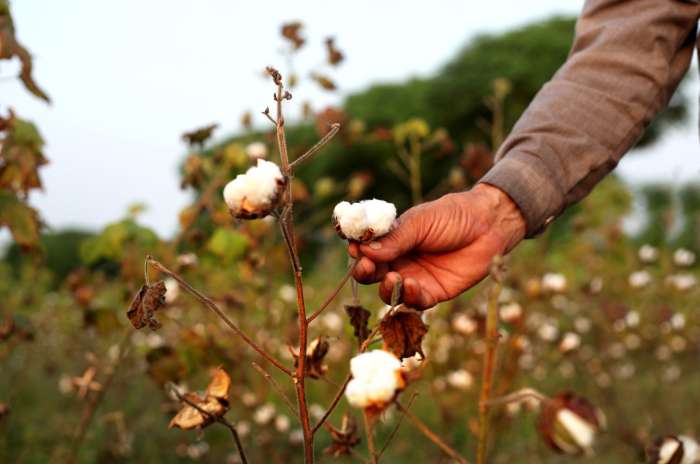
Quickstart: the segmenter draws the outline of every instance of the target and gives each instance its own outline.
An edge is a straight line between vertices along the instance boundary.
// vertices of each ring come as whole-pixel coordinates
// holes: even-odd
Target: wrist
[[[489,184],[481,183],[475,186],[470,192],[477,196],[479,199],[478,203],[484,208],[483,217],[487,219],[489,234],[495,235],[499,240],[502,245],[502,254],[506,254],[513,248],[524,238],[527,227],[526,222],[522,213],[514,201],[504,192],[500,189]]]

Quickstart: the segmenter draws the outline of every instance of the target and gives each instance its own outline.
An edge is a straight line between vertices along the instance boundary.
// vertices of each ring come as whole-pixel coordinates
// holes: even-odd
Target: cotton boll
[[[268,150],[267,146],[264,142],[256,141],[258,142],[253,142],[249,144],[245,147],[245,151],[248,157],[254,160],[267,158]]]
[[[658,249],[653,246],[648,244],[644,244],[639,248],[638,252],[638,256],[641,262],[649,264],[654,262],[658,259],[659,253]]]
[[[368,226],[372,231],[376,239],[388,233],[396,217],[396,207],[391,203],[381,200],[373,199],[361,202],[365,209]]]
[[[648,285],[652,281],[651,275],[648,271],[644,270],[639,271],[635,271],[628,277],[628,281],[629,285],[633,288],[642,288]]]
[[[345,238],[356,240],[362,240],[368,229],[367,215],[365,209],[361,203],[351,203],[344,201],[334,207],[333,219],[336,223],[336,227],[341,235]]]
[[[389,232],[396,217],[396,209],[393,204],[380,200],[374,199],[355,203],[341,202],[335,206],[333,216],[333,221],[340,236],[344,238],[359,241],[370,241],[373,239],[381,237]]]
[[[658,439],[654,444],[647,452],[650,463],[659,464],[693,464],[697,462],[699,449],[698,444],[693,438],[682,435],[677,436],[668,436]]]
[[[388,403],[404,385],[403,378],[401,374],[401,362],[392,354],[382,350],[375,350],[370,352],[361,354],[351,359],[351,371],[353,378],[347,386],[345,394],[348,401],[352,406],[362,408],[373,407],[382,407]]]
[[[245,174],[240,174],[225,186],[223,193],[224,199],[233,216],[242,219],[253,219],[267,216],[277,204],[286,183],[285,178],[277,165],[271,162],[259,159],[256,166],[249,168]]]
[[[674,252],[673,257],[673,261],[676,266],[683,267],[687,267],[691,266],[695,263],[696,257],[694,252],[690,250],[682,248],[679,248]]]
[[[566,277],[562,274],[558,273],[546,273],[542,278],[542,288],[547,291],[552,292],[562,292],[566,290],[567,286],[567,281]]]
[[[179,285],[177,281],[173,278],[167,278],[164,282],[166,290],[165,295],[165,299],[166,303],[170,304],[174,302],[177,298],[179,294]]]

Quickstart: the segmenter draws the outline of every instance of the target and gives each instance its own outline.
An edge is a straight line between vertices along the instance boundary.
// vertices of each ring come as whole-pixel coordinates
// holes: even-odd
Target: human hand
[[[480,281],[488,274],[493,257],[507,253],[524,237],[526,226],[524,219],[515,203],[501,189],[485,184],[479,184],[470,191],[445,195],[437,200],[418,205],[408,210],[398,219],[396,227],[384,237],[368,244],[350,243],[349,250],[350,255],[359,259],[353,277],[362,284],[379,282],[379,295],[386,303],[390,302],[393,289],[398,281],[402,282],[401,301],[414,308],[425,309],[455,297]]]

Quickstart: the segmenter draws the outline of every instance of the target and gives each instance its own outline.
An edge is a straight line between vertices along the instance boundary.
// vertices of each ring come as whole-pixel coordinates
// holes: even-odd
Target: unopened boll
[[[224,199],[233,216],[242,219],[254,219],[266,216],[276,207],[286,184],[286,179],[276,164],[259,158],[256,166],[249,168],[247,172],[239,175],[225,186],[223,193]]]
[[[386,235],[390,230],[393,223],[396,218],[396,209],[393,204],[382,200],[373,199],[354,203],[350,203],[345,201],[336,205],[333,214],[333,221],[340,236],[344,238],[359,241],[368,241]]]
[[[360,408],[376,407],[382,408],[393,399],[397,391],[405,387],[401,369],[401,362],[392,354],[383,350],[374,350],[370,352],[360,354],[352,359],[350,368],[353,378],[348,384],[345,394],[348,401],[352,406]]]

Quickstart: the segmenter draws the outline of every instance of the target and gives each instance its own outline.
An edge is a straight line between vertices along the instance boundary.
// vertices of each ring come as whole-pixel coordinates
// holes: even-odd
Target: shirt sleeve
[[[532,237],[538,233],[568,206],[584,197],[601,179],[615,167],[621,158],[635,143],[657,113],[666,106],[690,64],[700,9],[700,0],[587,0],[576,26],[576,37],[568,60],[541,90],[521,117],[496,155],[496,164],[480,181],[497,187],[507,193],[519,207],[527,223],[527,236]]]

